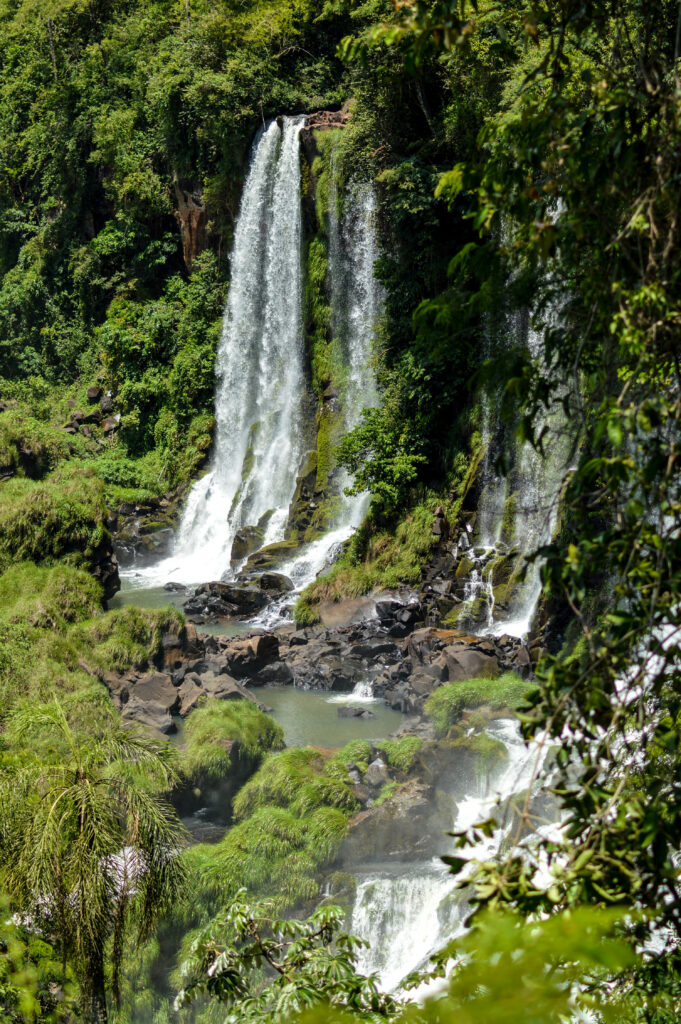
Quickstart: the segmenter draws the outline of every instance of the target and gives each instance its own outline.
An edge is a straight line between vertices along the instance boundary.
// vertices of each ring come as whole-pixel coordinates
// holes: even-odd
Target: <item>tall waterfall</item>
[[[234,534],[243,526],[260,526],[264,534],[263,545],[282,538],[304,446],[302,432],[305,379],[303,364],[302,283],[301,243],[302,239],[299,135],[305,118],[284,118],[270,123],[256,138],[244,187],[231,260],[231,281],[217,360],[216,421],[215,447],[212,470],[196,483],[189,496],[172,556],[152,568],[156,578],[198,582],[219,578],[229,567]]]
[[[435,859],[428,863],[394,865],[358,878],[355,901],[348,927],[351,933],[369,942],[369,947],[361,952],[358,965],[363,973],[376,973],[383,990],[395,990],[409,973],[423,966],[431,956],[462,930],[469,909],[462,893],[456,889],[456,880],[441,861]],[[544,748],[540,745],[526,746],[522,740],[517,721],[503,719],[487,726],[489,734],[505,743],[509,757],[491,779],[481,778],[474,789],[458,798],[453,830],[463,831],[493,815],[502,825],[483,846],[456,852],[467,859],[488,860],[496,854],[504,841],[512,840],[513,816],[503,814],[504,803],[512,796],[533,787],[544,758]]]
[[[328,258],[333,333],[340,343],[345,373],[341,396],[344,429],[349,431],[360,422],[362,410],[378,404],[378,390],[373,362],[376,325],[383,306],[383,290],[373,273],[378,256],[377,215],[375,192],[369,183],[352,183],[346,188],[340,217],[333,163],[329,193],[328,220],[329,247]],[[328,563],[337,548],[361,524],[368,507],[368,495],[342,496],[339,512],[329,531],[281,567],[299,589],[311,582]],[[342,491],[350,481],[345,475],[339,482]]]

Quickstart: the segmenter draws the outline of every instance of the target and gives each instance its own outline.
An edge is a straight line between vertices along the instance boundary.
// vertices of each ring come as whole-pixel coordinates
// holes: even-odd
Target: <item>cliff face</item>
[[[188,272],[192,272],[195,258],[203,252],[209,243],[210,238],[207,213],[200,191],[185,191],[179,184],[176,175],[173,181],[173,187],[177,206],[174,212],[180,230],[184,262]]]

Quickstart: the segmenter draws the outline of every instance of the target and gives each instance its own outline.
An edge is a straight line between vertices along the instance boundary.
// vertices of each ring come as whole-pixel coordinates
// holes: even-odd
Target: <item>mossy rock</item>
[[[263,531],[257,527],[251,526],[246,526],[236,532],[232,545],[230,560],[233,565],[241,561],[259,549],[262,544],[263,538]]]
[[[451,628],[456,628],[465,605],[459,604],[451,609],[443,620],[442,624],[446,627]]]
[[[468,578],[475,567],[473,562],[471,559],[464,555],[460,561],[455,572],[455,579],[458,580]]]
[[[511,555],[505,554],[494,557],[485,568],[485,579],[491,579],[493,587],[508,583],[512,576],[516,567],[516,559]]]
[[[274,543],[260,549],[249,557],[246,566],[247,571],[273,568],[289,558],[299,549],[301,543],[298,539],[297,533],[285,540]]]
[[[502,517],[501,536],[506,543],[511,544],[515,543],[516,516],[518,501],[518,495],[516,491],[507,496],[504,506]]]

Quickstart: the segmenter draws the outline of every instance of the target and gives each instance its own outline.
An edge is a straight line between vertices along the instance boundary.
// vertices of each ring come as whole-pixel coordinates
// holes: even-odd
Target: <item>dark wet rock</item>
[[[233,566],[247,558],[262,546],[263,538],[263,531],[254,526],[246,526],[236,532],[232,545],[230,561]]]
[[[345,866],[362,865],[389,860],[411,859],[432,856],[446,851],[448,841],[444,834],[451,826],[451,818],[437,807],[432,786],[413,778],[401,786],[392,797],[377,807],[371,807],[360,812],[350,819],[348,834],[341,848],[340,859]]]
[[[279,594],[290,592],[294,589],[294,585],[290,578],[283,574],[275,572],[266,572],[258,577],[257,582],[262,589],[267,592],[273,592]]]
[[[257,682],[256,677],[265,667],[279,662],[279,641],[275,634],[269,633],[264,633],[247,638],[234,638],[224,643],[221,649],[221,659],[224,665],[224,671],[237,678],[250,678]]]
[[[114,404],[112,394],[109,390],[101,399],[99,404],[102,413],[107,416],[113,413],[114,409]]]
[[[241,617],[252,615],[267,605],[271,597],[255,584],[227,583],[216,581],[200,585],[189,599],[183,605],[185,612],[190,615],[198,614],[204,616],[211,615],[218,618]]]
[[[187,588],[185,584],[180,583],[172,581],[168,581],[164,586],[163,589],[169,592],[186,592]]]
[[[346,718],[359,718],[367,720],[375,718],[375,714],[368,709],[356,706],[341,706],[338,710],[339,717]]]
[[[100,544],[92,554],[92,567],[93,574],[102,587],[104,600],[109,600],[117,593],[120,587],[119,564],[113,548],[111,539],[107,534]]]
[[[93,403],[98,402],[102,396],[102,388],[98,385],[91,385],[87,390],[87,397],[89,402]]]
[[[175,723],[168,710],[160,703],[152,701],[140,701],[132,698],[126,705],[122,712],[122,716],[124,720],[143,726],[147,729],[158,734],[165,735],[171,734],[177,731]]]

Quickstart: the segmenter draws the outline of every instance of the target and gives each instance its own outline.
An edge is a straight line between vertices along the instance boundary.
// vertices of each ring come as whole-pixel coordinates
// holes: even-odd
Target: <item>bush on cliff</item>
[[[71,634],[71,638],[82,650],[88,664],[100,670],[124,672],[132,668],[145,670],[162,652],[162,638],[164,634],[171,633],[181,638],[184,634],[185,624],[184,616],[179,610],[171,608],[156,610],[142,609],[131,606],[125,606],[100,616],[77,627]]]
[[[52,561],[66,557],[74,564],[87,568],[95,568],[103,546],[110,541],[106,525],[107,513],[102,482],[89,470],[74,471],[74,467],[62,467],[38,483],[24,478],[14,478],[4,483],[0,491],[0,570],[4,570],[14,562],[29,560],[38,563]]]
[[[320,873],[334,858],[346,833],[348,818],[359,806],[348,784],[346,768],[338,761],[312,748],[292,748],[269,756],[233,801],[236,823],[218,845],[194,847],[188,856],[197,874],[197,884],[205,900],[232,895],[243,886],[253,895],[268,895],[280,908],[308,902],[318,895]]]
[[[265,755],[268,751],[280,749],[283,745],[283,730],[271,717],[263,712],[252,702],[246,699],[233,701],[210,700],[190,714],[185,727],[186,746],[185,751],[185,771],[190,779],[217,780],[226,776],[232,766],[232,748],[234,743],[238,744],[240,757],[259,758]]]
[[[466,710],[484,706],[494,709],[508,709],[512,711],[521,705],[529,688],[529,683],[513,673],[506,673],[499,677],[491,679],[476,678],[461,682],[448,683],[435,690],[427,699],[424,706],[426,714],[432,718],[438,733],[443,736],[461,717]]]
[[[96,580],[88,573],[64,564],[59,564],[53,567],[38,566],[31,562],[23,562],[9,567],[0,577],[0,618],[9,622],[44,629],[57,629],[62,632],[71,624],[91,618],[101,612],[102,590]]]

